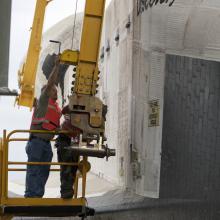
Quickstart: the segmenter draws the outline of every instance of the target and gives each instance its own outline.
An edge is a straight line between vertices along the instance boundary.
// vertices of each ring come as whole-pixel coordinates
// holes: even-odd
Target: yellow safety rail
[[[32,28],[31,34],[28,51],[26,61],[22,66],[22,70],[18,72],[18,77],[20,92],[20,94],[17,100],[18,104],[18,105],[32,108],[34,100],[35,90],[35,86],[36,74],[39,60],[39,56],[41,48],[41,42],[43,26],[45,12],[47,4],[52,0],[37,0],[36,2],[36,6],[34,18]]]
[[[1,195],[0,202],[0,207],[11,206],[18,206],[18,204],[25,206],[83,206],[83,208],[87,204],[85,196],[86,192],[86,181],[88,169],[88,162],[87,157],[83,157],[83,160],[78,163],[66,163],[50,162],[52,163],[44,162],[16,162],[8,161],[9,143],[17,141],[26,141],[29,139],[23,138],[12,138],[11,135],[19,133],[37,133],[64,134],[69,133],[65,131],[57,132],[50,131],[28,130],[15,130],[7,134],[5,129],[3,135],[3,140],[0,145],[0,161],[1,165],[0,170],[1,174],[0,179],[0,197]],[[78,172],[75,184],[74,195],[74,199],[70,199],[66,200],[58,198],[14,198],[8,197],[8,172],[13,171],[26,171],[26,169],[10,168],[11,165],[62,165],[77,166],[81,173],[80,175]],[[78,181],[81,176],[82,178],[82,193],[81,197],[78,197]],[[51,169],[51,171],[58,171],[61,169]]]

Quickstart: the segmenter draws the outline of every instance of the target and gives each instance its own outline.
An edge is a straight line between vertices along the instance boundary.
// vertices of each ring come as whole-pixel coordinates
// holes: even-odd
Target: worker
[[[57,138],[55,143],[55,147],[57,147],[57,151],[58,161],[61,162],[67,162],[74,163],[78,162],[79,158],[78,155],[74,155],[69,148],[70,147],[72,143],[77,143],[79,142],[80,130],[72,125],[71,123],[70,116],[70,112],[68,106],[65,106],[62,111],[62,113],[64,116],[64,120],[62,124],[61,125],[62,130],[66,130],[70,133],[68,135],[64,134],[60,134]],[[70,199],[74,196],[74,191],[73,186],[75,181],[77,169],[77,166],[75,166],[61,165],[60,179],[61,183],[60,189],[61,197],[61,198],[66,199]]]
[[[32,118],[31,126],[31,130],[38,130],[53,131],[59,128],[60,126],[61,110],[58,105],[57,100],[57,89],[55,83],[56,83],[59,70],[59,61],[58,57],[55,57],[55,64],[53,68],[47,83],[41,90],[41,94],[38,101],[36,102]],[[53,134],[37,133],[31,133],[29,140],[26,146],[26,151],[28,158],[28,162],[51,162],[53,155],[50,141],[54,136]],[[34,197],[39,198],[43,197],[45,190],[45,185],[49,176],[50,165],[27,165],[26,181],[25,198]]]

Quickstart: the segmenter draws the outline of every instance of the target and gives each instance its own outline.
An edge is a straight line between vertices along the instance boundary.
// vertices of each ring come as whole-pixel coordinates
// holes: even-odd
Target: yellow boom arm
[[[85,8],[83,25],[81,41],[80,51],[77,69],[76,75],[76,79],[75,83],[74,92],[78,94],[91,95],[95,95],[98,77],[98,59],[100,44],[102,28],[103,18],[105,6],[105,0],[87,0],[86,3]]]
[[[18,97],[17,101],[19,106],[24,106],[32,108],[34,99],[36,75],[41,47],[41,42],[43,25],[46,6],[52,0],[37,0],[36,5],[35,13],[33,23],[31,34],[28,51],[26,61],[22,66],[22,70],[18,72],[19,80],[20,95]]]
[[[63,59],[61,53],[61,62],[68,63],[76,65],[76,74],[74,74],[75,81],[73,82],[74,86],[72,89],[72,94],[69,98],[69,108],[71,112],[71,123],[82,131],[82,139],[86,142],[91,142],[91,140],[104,140],[105,138],[104,134],[105,130],[105,116],[107,112],[107,108],[99,98],[95,96],[98,85],[97,83],[99,74],[98,63],[99,52],[102,29],[104,12],[105,8],[105,0],[86,0],[82,32],[80,50],[78,55],[76,51],[68,51],[70,57],[75,53],[78,56],[72,56],[78,59],[76,63],[74,58],[72,61]]]

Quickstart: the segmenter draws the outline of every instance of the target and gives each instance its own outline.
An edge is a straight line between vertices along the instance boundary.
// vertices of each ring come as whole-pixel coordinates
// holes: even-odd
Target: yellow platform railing
[[[28,130],[15,130],[7,134],[6,129],[3,132],[3,137],[0,141],[0,165],[1,163],[0,170],[0,206],[20,206],[18,205],[27,206],[71,206],[69,205],[76,206],[86,206],[87,202],[85,197],[86,191],[86,181],[88,169],[88,158],[85,156],[82,157],[82,160],[77,163],[53,162],[23,162],[9,161],[8,157],[9,151],[9,143],[14,142],[19,142],[29,140],[26,138],[12,138],[12,135],[20,133],[44,133],[57,135],[58,134],[66,134],[69,132],[63,131],[56,132],[54,131],[50,131]],[[68,200],[57,198],[18,198],[8,197],[8,172],[15,171],[17,172],[22,171],[26,171],[26,169],[14,168],[10,168],[11,165],[15,166],[26,165],[62,165],[77,166],[79,171],[75,179],[74,188],[74,198]],[[79,178],[82,178],[82,193],[81,197],[78,197],[78,184]],[[60,169],[50,169],[51,172],[60,171]]]

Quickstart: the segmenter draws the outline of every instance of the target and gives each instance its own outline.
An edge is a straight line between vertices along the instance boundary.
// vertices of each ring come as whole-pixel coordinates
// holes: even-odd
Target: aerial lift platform
[[[52,133],[56,134],[65,133],[67,132],[58,132],[36,131],[20,130],[16,130],[7,134],[5,130],[3,136],[0,143],[0,164],[2,165],[0,168],[0,193],[1,205],[0,207],[1,219],[10,219],[14,216],[45,216],[49,217],[54,216],[58,217],[71,216],[79,216],[83,217],[94,215],[95,211],[94,209],[87,207],[87,202],[85,197],[86,193],[86,175],[90,168],[90,164],[87,160],[87,156],[83,156],[81,161],[77,163],[60,163],[54,162],[50,163],[42,162],[41,163],[35,162],[23,162],[9,161],[8,158],[9,147],[11,142],[21,142],[29,140],[25,138],[13,138],[13,134],[30,133]],[[79,171],[74,185],[74,199],[47,198],[28,198],[8,197],[8,173],[12,171],[15,172],[23,172],[27,170],[14,167],[23,165],[66,165],[77,166]],[[79,198],[78,193],[78,186],[79,178],[82,178],[82,194]],[[59,169],[51,169],[51,172],[55,172],[60,171]]]
[[[95,213],[95,209],[88,207],[86,196],[86,186],[87,174],[91,167],[88,161],[88,156],[94,156],[101,158],[113,156],[115,155],[114,149],[110,151],[95,149],[91,151],[86,151],[86,148],[84,148],[84,156],[80,156],[81,159],[76,163],[42,162],[25,162],[9,161],[8,158],[10,143],[15,142],[24,142],[28,140],[27,138],[16,138],[12,136],[17,134],[38,133],[51,133],[55,135],[58,134],[64,134],[68,133],[67,131],[53,132],[49,131],[29,130],[15,130],[9,133],[4,130],[3,137],[0,141],[0,165],[1,163],[0,172],[0,208],[1,220],[10,219],[14,216],[38,216],[55,217],[78,216],[83,219],[87,216],[93,216]],[[74,185],[74,199],[48,198],[27,198],[9,197],[8,192],[8,172],[25,172],[27,169],[15,168],[22,165],[49,165],[53,166],[62,165],[77,166],[78,170]],[[78,196],[79,179],[82,178],[82,194]],[[50,172],[59,172],[61,169],[51,169]],[[96,150],[97,154],[94,154]]]
[[[90,169],[90,164],[87,157],[97,157],[101,158],[115,156],[115,149],[109,149],[105,143],[105,124],[107,108],[98,97],[96,97],[99,76],[98,61],[101,35],[105,5],[105,0],[86,0],[81,40],[80,51],[74,51],[70,48],[58,53],[61,63],[75,66],[75,72],[73,75],[71,94],[69,98],[69,106],[71,123],[82,131],[78,145],[71,146],[71,151],[75,154],[79,155],[81,159],[76,163],[19,162],[15,161],[9,161],[9,148],[11,142],[18,142],[27,141],[27,138],[17,138],[12,136],[16,134],[39,133],[51,133],[55,135],[63,133],[67,133],[67,131],[61,131],[57,132],[53,131],[25,130],[15,130],[11,132],[4,131],[0,144],[0,216],[1,220],[11,219],[14,216],[46,216],[50,217],[79,216],[83,219],[87,216],[94,215],[95,211],[93,208],[89,208],[86,199],[86,181],[87,173]],[[25,172],[26,169],[17,168],[22,165],[38,165],[42,166],[47,165],[69,165],[78,167],[77,175],[74,186],[74,199],[47,198],[17,198],[9,197],[8,192],[8,173],[13,171],[16,172]],[[18,72],[20,93],[17,99],[18,105],[32,108],[34,104],[35,82],[38,63],[41,46],[42,31],[46,6],[53,0],[36,0],[36,6],[35,13],[26,61],[23,65],[22,70]],[[80,177],[82,180],[82,195],[78,196],[78,185]],[[51,172],[58,172],[61,170],[51,168]],[[52,42],[59,43],[58,41],[52,40]]]

